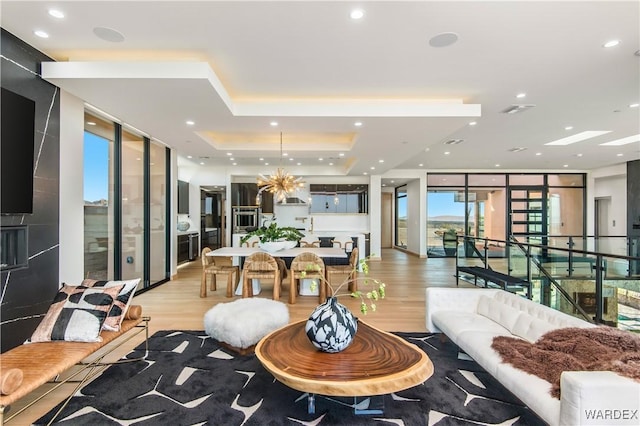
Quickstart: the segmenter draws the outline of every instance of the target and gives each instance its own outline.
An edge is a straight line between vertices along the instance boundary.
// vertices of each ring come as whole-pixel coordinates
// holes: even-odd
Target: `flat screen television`
[[[35,127],[35,102],[4,88],[1,88],[0,99],[0,114],[1,118],[0,131],[0,214],[21,214],[33,212],[33,174]]]

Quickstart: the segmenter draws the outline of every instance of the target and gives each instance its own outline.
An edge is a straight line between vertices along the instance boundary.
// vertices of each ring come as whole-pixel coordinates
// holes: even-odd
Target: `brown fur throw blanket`
[[[534,344],[518,338],[502,336],[493,338],[492,348],[500,354],[504,362],[547,381],[552,384],[551,396],[560,397],[560,374],[564,371],[612,371],[624,376],[640,381],[640,336],[624,331],[602,326],[593,328],[565,328],[554,330],[545,334]]]

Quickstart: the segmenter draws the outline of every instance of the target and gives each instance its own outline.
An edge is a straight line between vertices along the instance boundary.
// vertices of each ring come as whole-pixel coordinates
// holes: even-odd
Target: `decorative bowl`
[[[187,231],[190,227],[190,223],[185,221],[181,221],[177,223],[177,227],[178,231]]]

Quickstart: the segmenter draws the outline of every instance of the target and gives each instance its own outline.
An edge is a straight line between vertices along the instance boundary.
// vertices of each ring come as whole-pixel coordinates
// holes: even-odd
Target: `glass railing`
[[[596,323],[609,325],[624,329],[640,332],[640,257],[628,255],[640,246],[639,238],[612,238],[608,241],[619,248],[623,239],[626,253],[611,253],[582,249],[596,243],[595,239],[566,239],[572,248],[514,241],[506,241],[464,236],[460,238],[456,253],[456,266],[481,266],[530,282],[532,300],[574,316]],[[509,290],[528,297],[525,287],[514,287]],[[484,280],[478,280],[479,284],[485,285]]]

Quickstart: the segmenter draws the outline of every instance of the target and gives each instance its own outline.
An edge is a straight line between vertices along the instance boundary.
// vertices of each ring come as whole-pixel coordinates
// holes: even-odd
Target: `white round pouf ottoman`
[[[207,311],[204,317],[204,327],[206,334],[217,340],[226,347],[244,355],[253,352],[253,348],[262,337],[275,330],[289,323],[289,312],[286,304],[268,299],[260,298],[245,298],[226,303],[221,303]]]

